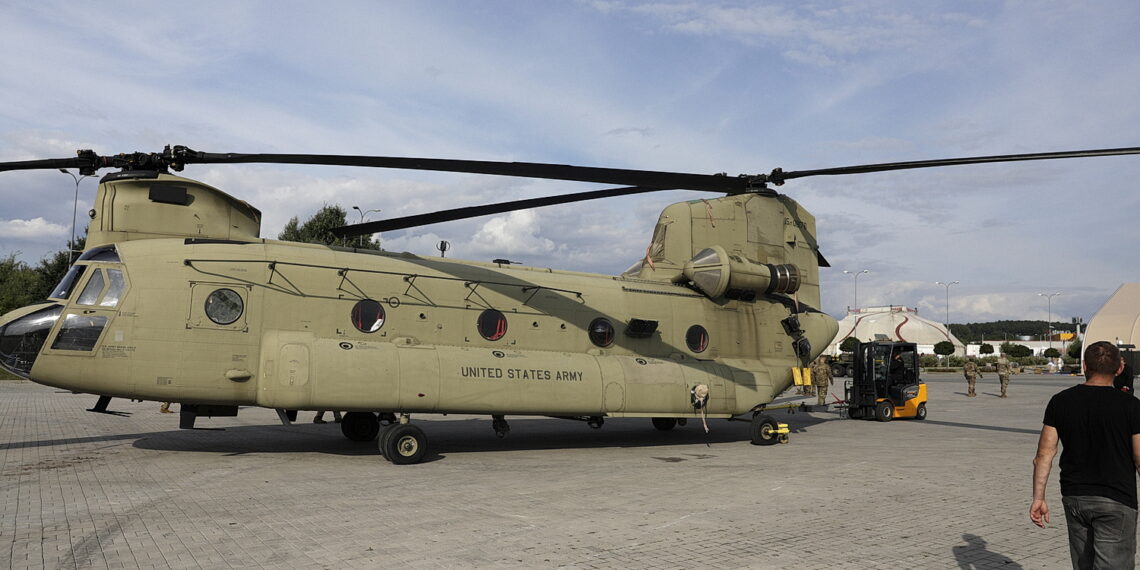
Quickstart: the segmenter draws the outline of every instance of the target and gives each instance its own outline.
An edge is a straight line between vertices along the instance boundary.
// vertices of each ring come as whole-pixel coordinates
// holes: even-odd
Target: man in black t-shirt
[[[1061,492],[1068,530],[1071,559],[1074,568],[1134,568],[1137,513],[1136,473],[1140,472],[1140,401],[1114,388],[1113,379],[1124,367],[1119,351],[1113,344],[1101,341],[1087,347],[1084,357],[1086,382],[1055,394],[1047,406],[1034,464],[1033,495],[1030,517],[1033,523],[1043,528],[1049,520],[1049,511],[1045,498],[1045,488],[1059,441],[1063,449],[1059,463]]]

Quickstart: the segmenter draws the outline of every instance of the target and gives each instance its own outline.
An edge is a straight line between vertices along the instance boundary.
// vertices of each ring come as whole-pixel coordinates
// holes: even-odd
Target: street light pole
[[[957,284],[961,283],[958,281],[946,282],[936,281],[935,284],[944,286],[946,290],[945,295],[945,325],[949,334],[949,318],[948,314],[949,300],[949,289],[951,285]]]
[[[89,175],[83,175],[78,177],[66,169],[61,168],[59,171],[72,177],[75,182],[75,190],[73,204],[73,215],[71,232],[71,236],[68,242],[69,262],[72,260],[72,255],[75,251],[73,248],[76,241],[76,222],[77,210],[78,190],[80,181],[91,176]]]
[[[352,208],[353,209],[360,213],[360,223],[363,224],[365,219],[365,216],[369,213],[377,212],[377,213],[382,211],[379,209],[375,209],[363,210],[358,206],[353,205]],[[358,240],[359,247],[363,247],[363,235],[361,235]]]
[[[1051,316],[1051,301],[1053,297],[1061,294],[1061,292],[1057,292],[1048,294],[1044,293],[1038,293],[1038,296],[1046,297],[1048,301],[1048,313],[1047,330],[1049,346],[1050,350],[1052,347]]]
[[[959,281],[946,282],[936,281],[935,283],[945,287],[945,323],[944,321],[947,337],[948,341],[950,337],[949,320],[949,289],[951,285],[959,284]],[[947,354],[946,363],[948,366],[949,359]]]
[[[860,275],[870,273],[870,270],[864,269],[860,271],[854,271],[844,270],[843,273],[854,276],[854,308],[858,310],[857,292],[857,288],[858,278]]]

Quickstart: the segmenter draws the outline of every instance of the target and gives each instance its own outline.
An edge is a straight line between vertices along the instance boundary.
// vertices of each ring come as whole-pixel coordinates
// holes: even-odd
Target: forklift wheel
[[[887,401],[882,401],[877,404],[875,410],[875,416],[878,421],[883,422],[890,422],[893,416],[893,405]]]
[[[915,419],[918,420],[922,420],[926,419],[927,415],[927,411],[926,404],[922,403],[917,407]]]

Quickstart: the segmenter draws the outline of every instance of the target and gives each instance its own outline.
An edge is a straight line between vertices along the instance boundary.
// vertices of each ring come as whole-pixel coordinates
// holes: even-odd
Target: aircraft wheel
[[[381,430],[379,436],[378,447],[381,454],[385,459],[389,459],[387,442],[392,431],[398,424],[393,423],[388,425]]]
[[[774,419],[766,415],[759,415],[753,417],[751,421],[751,443],[755,445],[772,445],[778,443],[780,439],[778,431],[778,424]]]
[[[918,420],[924,420],[927,416],[927,412],[926,403],[920,403],[916,411],[916,416],[914,417]]]
[[[396,424],[385,430],[385,437],[381,438],[381,450],[385,457],[394,464],[401,465],[419,463],[427,452],[426,435],[418,426],[411,424]]]
[[[653,426],[658,430],[663,431],[668,431],[673,429],[678,423],[676,418],[653,417],[652,422]]]
[[[877,404],[875,410],[875,418],[881,422],[890,422],[893,416],[893,405],[887,401],[882,401]]]
[[[379,432],[380,424],[375,414],[368,412],[347,412],[342,419],[341,424],[342,434],[347,438],[353,441],[364,442],[375,440]]]

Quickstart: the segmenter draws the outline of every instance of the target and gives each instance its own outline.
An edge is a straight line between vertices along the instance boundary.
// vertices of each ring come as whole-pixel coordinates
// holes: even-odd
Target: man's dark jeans
[[[1064,496],[1062,500],[1066,517],[1072,566],[1077,569],[1131,569],[1135,567],[1136,529],[1137,525],[1137,510],[1110,499],[1096,496]]]

